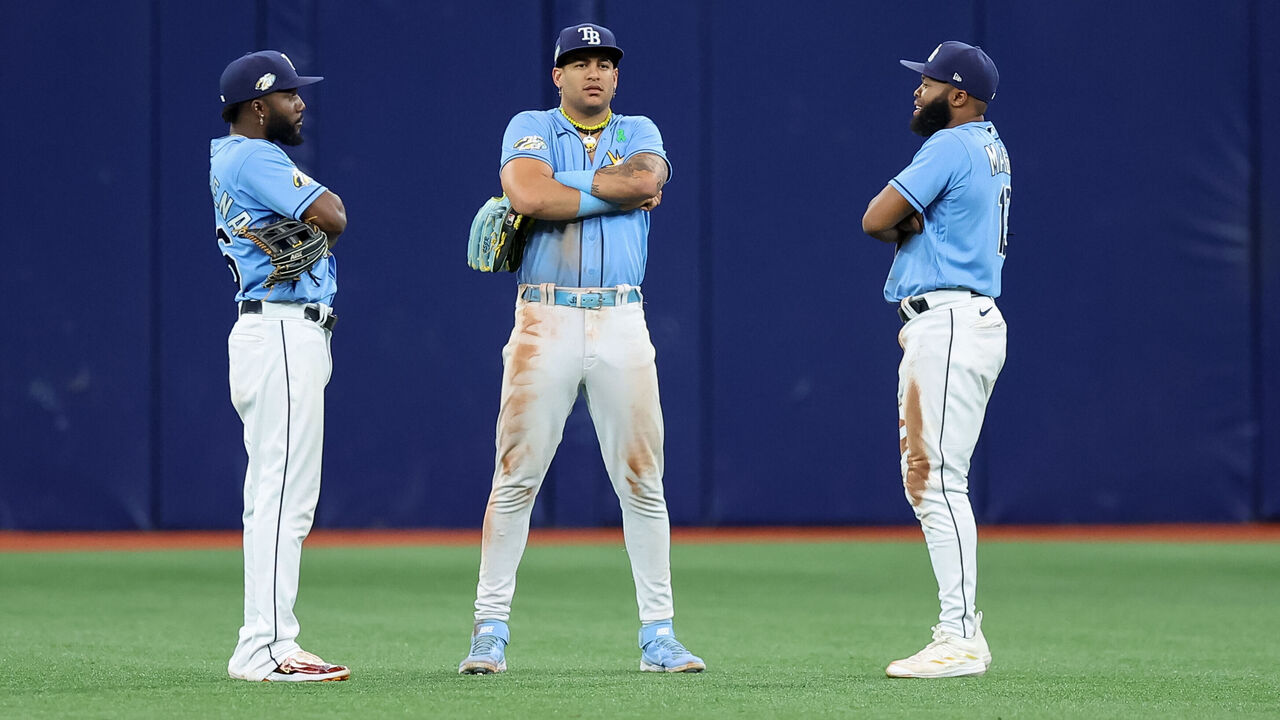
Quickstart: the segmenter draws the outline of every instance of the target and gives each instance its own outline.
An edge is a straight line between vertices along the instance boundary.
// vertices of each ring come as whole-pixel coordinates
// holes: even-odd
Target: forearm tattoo
[[[597,175],[616,175],[628,178],[635,178],[644,173],[650,173],[657,177],[657,185],[660,192],[665,181],[660,172],[661,167],[659,158],[648,154],[642,154],[634,157],[622,164],[603,167],[597,171]],[[598,195],[600,191],[598,183],[592,183],[592,195]]]

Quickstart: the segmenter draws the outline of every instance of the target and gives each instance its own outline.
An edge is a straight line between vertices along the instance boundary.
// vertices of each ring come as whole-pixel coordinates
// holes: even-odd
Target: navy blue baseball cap
[[[560,31],[554,53],[555,67],[562,67],[562,57],[574,51],[586,49],[597,50],[607,50],[613,57],[614,66],[617,66],[624,52],[617,46],[613,33],[605,27],[591,23],[581,23],[564,28]]]
[[[947,41],[940,44],[924,63],[900,60],[902,65],[925,76],[948,83],[984,102],[989,102],[994,99],[999,80],[999,75],[995,65],[988,55],[979,47],[956,41]]]
[[[322,81],[323,77],[299,76],[291,61],[284,53],[270,50],[249,53],[231,62],[222,73],[220,81],[221,99],[226,106],[260,97],[275,91],[294,89]]]

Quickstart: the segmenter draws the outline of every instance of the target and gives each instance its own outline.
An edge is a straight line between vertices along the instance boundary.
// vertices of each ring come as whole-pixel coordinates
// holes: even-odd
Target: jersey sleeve
[[[528,157],[540,160],[554,168],[550,146],[553,136],[553,130],[546,121],[542,114],[531,111],[526,111],[518,114],[511,119],[504,134],[500,164],[500,168],[504,166],[511,160],[518,157]]]
[[[948,134],[939,133],[924,143],[909,165],[896,176],[890,182],[917,211],[922,212],[948,188],[952,180],[968,162],[968,156],[962,143]]]
[[[673,175],[673,169],[664,149],[662,138],[656,125],[648,118],[644,116],[635,116],[633,125],[631,129],[632,137],[627,146],[625,161],[638,154],[649,153],[661,157],[667,165],[668,173],[667,183],[669,183]]]
[[[301,215],[326,189],[297,168],[284,152],[278,148],[264,145],[261,149],[255,149],[245,160],[239,172],[239,180],[252,196],[272,210],[285,217],[301,220]]]

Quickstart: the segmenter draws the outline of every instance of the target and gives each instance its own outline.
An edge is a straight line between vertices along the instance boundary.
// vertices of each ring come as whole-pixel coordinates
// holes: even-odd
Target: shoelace
[[[657,638],[652,642],[675,657],[691,654],[679,641],[672,637],[663,637]]]
[[[950,639],[944,632],[940,626],[932,626],[933,640],[920,651],[906,659],[920,661],[939,645]]]
[[[927,655],[938,646],[944,644],[949,644],[962,653],[967,653],[964,649],[955,646],[953,642],[956,638],[946,633],[940,625],[931,628],[934,640],[924,648],[909,659],[914,660],[920,659]]]
[[[941,625],[938,625],[931,628],[933,640],[927,647],[932,647],[940,643],[950,639],[950,637],[943,629]]]
[[[475,638],[473,641],[471,655],[487,655],[493,653],[496,649],[500,648],[500,638],[494,635],[483,635]]]

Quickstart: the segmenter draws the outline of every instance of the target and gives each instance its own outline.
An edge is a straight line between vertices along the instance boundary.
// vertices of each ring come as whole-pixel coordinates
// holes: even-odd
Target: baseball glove
[[[236,233],[249,239],[267,254],[274,268],[264,282],[264,286],[269,288],[276,284],[295,282],[305,273],[310,274],[310,269],[322,258],[328,255],[327,235],[312,224],[286,218],[258,228],[242,228]]]
[[[468,247],[468,266],[482,272],[515,272],[521,264],[525,244],[535,220],[512,211],[510,200],[505,195],[492,197],[482,205],[474,217],[470,231]]]

